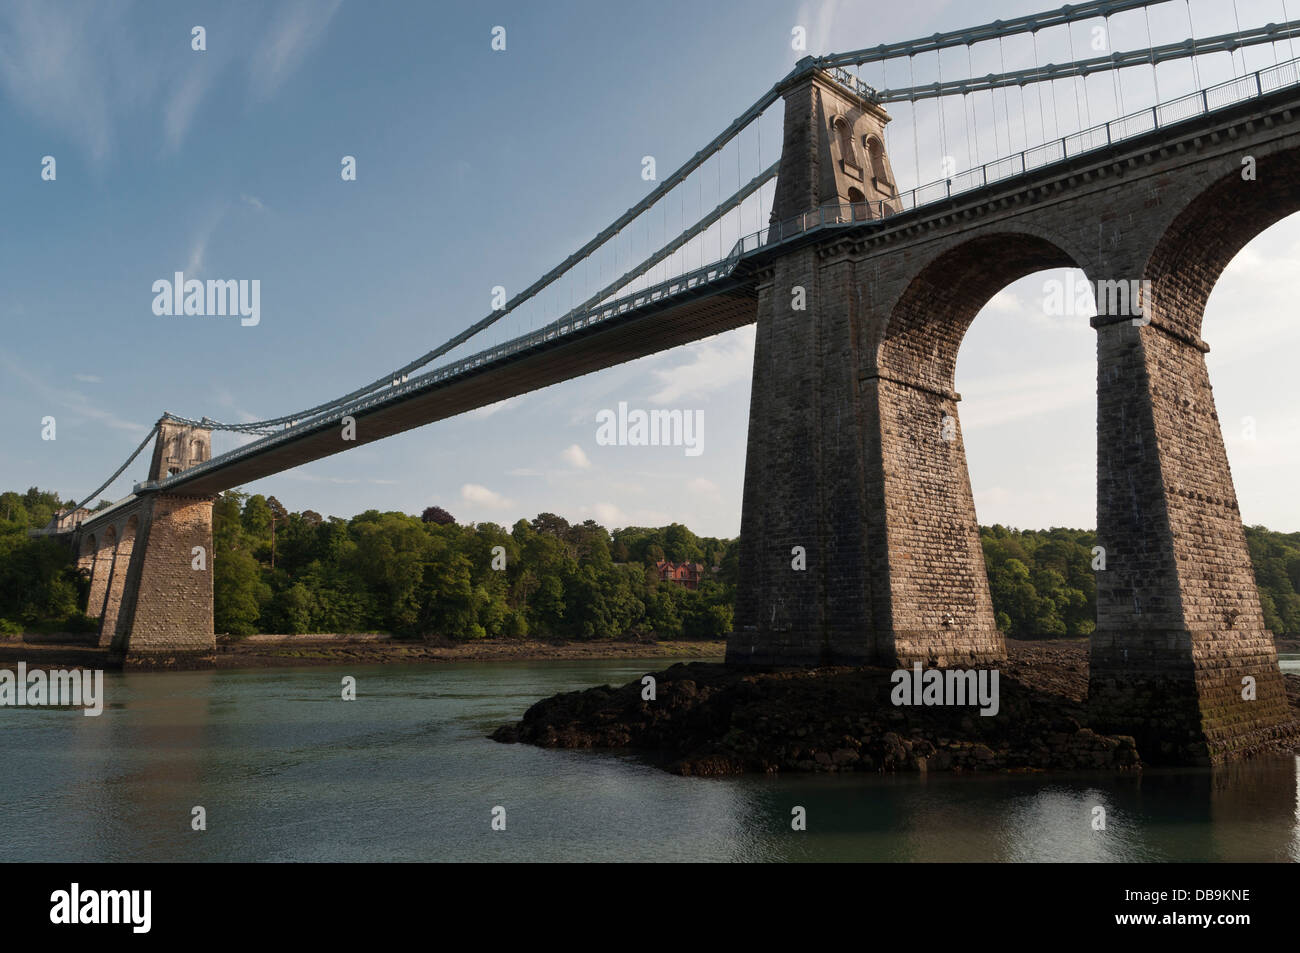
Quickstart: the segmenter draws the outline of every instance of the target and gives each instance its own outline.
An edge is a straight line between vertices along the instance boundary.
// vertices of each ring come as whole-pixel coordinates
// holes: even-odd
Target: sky
[[[379,378],[488,314],[497,287],[512,295],[552,268],[650,191],[647,156],[661,179],[697,151],[805,55],[858,49],[1050,8],[1050,0],[910,3],[822,2],[389,4],[329,0],[167,4],[8,0],[0,13],[0,489],[40,487],[81,499],[119,466],[163,412],[237,422],[287,415]],[[438,504],[460,519],[508,524],[546,511],[614,526],[684,523],[702,535],[735,536],[739,530],[754,335],[751,326],[551,387],[245,485],[289,507],[347,517],[371,508],[416,513]],[[956,368],[963,433],[979,521],[1025,527],[1095,526],[1095,336],[1085,315],[1049,316],[1045,284],[1067,276],[1043,272],[1002,289],[973,321]],[[1295,475],[1300,458],[1295,361],[1300,342],[1291,284],[1300,263],[1300,216],[1258,235],[1227,268],[1210,302],[1202,335],[1244,521],[1300,531]],[[897,103],[885,142],[903,189],[939,178],[945,156],[961,169],[1294,55],[1287,43],[1178,63],[1055,86],[1044,99],[1016,91],[944,105]],[[458,352],[468,353],[548,322],[682,229],[778,157],[780,105],[591,262]],[[1090,32],[1079,26],[1068,35],[954,51],[943,58],[862,68],[862,80],[887,88],[1090,54]],[[180,271],[188,278],[260,281],[260,320],[154,314],[154,282]],[[703,449],[601,445],[596,417],[624,402],[632,409],[678,409],[703,415]],[[737,237],[761,228],[771,188],[654,272],[659,279],[725,255]],[[1184,38],[1189,8],[1198,36],[1233,30],[1233,8],[1216,0],[1153,7],[1149,21],[1156,40]],[[1108,50],[1145,46],[1146,20],[1134,13],[1110,23]],[[1284,20],[1282,0],[1238,0],[1242,26]],[[147,472],[145,452],[103,496],[117,499]],[[235,434],[214,435],[216,453],[239,445]],[[340,175],[344,156],[355,158],[355,181]]]

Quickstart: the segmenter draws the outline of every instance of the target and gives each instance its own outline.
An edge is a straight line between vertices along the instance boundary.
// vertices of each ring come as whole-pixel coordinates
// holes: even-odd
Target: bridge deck
[[[211,465],[186,471],[158,484],[158,488],[183,494],[209,495],[374,441],[515,396],[755,322],[757,301],[753,283],[725,278],[637,308],[474,367],[440,381],[427,374],[428,382],[351,414],[356,421],[356,441],[342,441],[338,415],[332,415],[286,439],[267,438],[211,461]]]

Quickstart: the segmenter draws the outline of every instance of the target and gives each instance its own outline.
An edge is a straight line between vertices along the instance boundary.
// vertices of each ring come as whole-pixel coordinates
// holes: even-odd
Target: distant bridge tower
[[[148,485],[207,461],[211,455],[211,430],[182,423],[166,415],[160,419],[147,483],[126,503],[92,515],[79,526],[77,545],[82,565],[92,573],[88,615],[100,619],[99,644],[131,666],[209,665],[214,652],[212,558],[212,497],[160,491]]]
[[[183,423],[165,414],[157,423],[158,431],[148,477],[151,482],[158,481],[207,461],[211,456],[211,431]]]

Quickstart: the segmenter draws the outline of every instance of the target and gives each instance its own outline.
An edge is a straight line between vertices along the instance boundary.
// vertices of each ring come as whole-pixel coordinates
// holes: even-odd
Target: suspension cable
[[[1192,49],[1191,61],[1195,86],[1197,90],[1202,88],[1196,54],[1196,46],[1195,33],[1190,6],[1190,0],[1185,0],[1187,14],[1189,25],[1190,40]]]
[[[159,432],[159,425],[155,424],[138,447],[114,473],[102,484],[89,494],[73,509],[79,509],[84,507],[117,479],[135,459],[148,444]]]

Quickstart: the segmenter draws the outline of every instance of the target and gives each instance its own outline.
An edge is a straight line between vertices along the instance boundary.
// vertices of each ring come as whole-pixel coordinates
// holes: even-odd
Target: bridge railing
[[[1262,93],[1268,93],[1283,87],[1300,83],[1300,57],[1278,64],[1270,70],[1264,70],[1257,73]]]
[[[1177,98],[992,161],[982,165],[918,187],[894,197],[849,205],[830,203],[796,217],[775,221],[767,228],[739,239],[727,260],[737,260],[764,247],[780,244],[817,229],[866,223],[948,200],[951,196],[970,191],[1091,152],[1102,150],[1113,144],[1189,120],[1286,87],[1300,85],[1300,57]]]

